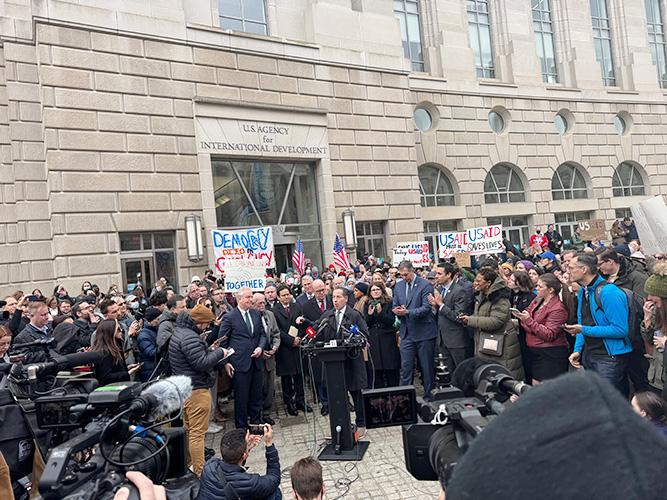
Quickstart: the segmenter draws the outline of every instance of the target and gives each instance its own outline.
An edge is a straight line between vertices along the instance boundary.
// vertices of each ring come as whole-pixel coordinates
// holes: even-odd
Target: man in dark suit
[[[274,421],[270,416],[274,401],[275,393],[275,382],[276,360],[275,356],[280,345],[280,332],[274,314],[266,308],[266,300],[264,294],[256,292],[253,296],[253,308],[259,312],[262,319],[262,323],[267,335],[267,346],[263,353],[264,361],[263,390],[263,423],[271,425],[275,425]]]
[[[276,363],[276,374],[281,377],[281,382],[284,402],[289,415],[296,416],[299,410],[311,412],[312,408],[305,404],[305,399],[300,356],[300,346],[305,330],[305,325],[298,325],[296,321],[302,314],[301,307],[294,300],[290,289],[287,285],[279,285],[277,292],[278,301],[272,311],[275,316],[280,332],[280,347],[277,352]]]
[[[313,288],[313,279],[310,275],[306,275],[301,278],[302,291],[304,291],[296,298],[296,302],[303,307],[306,303],[314,297]]]
[[[393,311],[400,319],[400,346],[401,364],[400,385],[412,385],[415,356],[418,358],[422,371],[425,394],[423,398],[430,400],[430,392],[434,387],[434,356],[437,327],[428,296],[433,294],[434,289],[426,280],[417,276],[410,261],[402,261],[399,265],[399,270],[402,280],[395,285],[393,299]]]
[[[303,306],[303,316],[306,321],[306,326],[318,323],[325,311],[333,309],[333,304],[330,296],[326,295],[326,284],[321,280],[317,279],[312,282],[313,297]],[[314,383],[317,389],[321,408],[321,415],[326,416],[329,412],[326,386],[323,382],[322,377],[322,364],[316,356],[312,361]]]
[[[322,340],[326,342],[333,339],[342,339],[347,336],[352,326],[356,325],[364,335],[368,335],[368,326],[359,312],[348,306],[346,291],[341,288],[335,288],[332,294],[333,308],[324,312],[321,320],[326,320],[327,325],[321,332]],[[361,390],[367,388],[367,375],[363,357],[360,352],[356,357],[346,359],[344,367],[345,379],[348,390],[353,399],[355,407],[355,422],[358,428],[365,428],[365,420],[363,412],[363,404]]]
[[[439,352],[444,355],[450,374],[464,360],[471,355],[471,339],[465,330],[465,326],[457,319],[459,315],[469,314],[473,313],[469,309],[470,300],[466,289],[455,281],[456,272],[454,266],[447,262],[438,264],[435,271],[436,279],[436,288],[433,297],[429,297],[429,302],[435,309],[439,333],[436,343]]]
[[[248,426],[248,416],[252,424],[262,424],[263,393],[262,395],[264,363],[263,352],[267,345],[267,337],[259,313],[252,309],[253,301],[253,293],[250,288],[242,287],[236,295],[237,307],[223,316],[219,332],[221,344],[224,348],[233,348],[235,352],[229,359],[225,366],[226,374],[232,379],[234,394],[235,426],[239,428]]]

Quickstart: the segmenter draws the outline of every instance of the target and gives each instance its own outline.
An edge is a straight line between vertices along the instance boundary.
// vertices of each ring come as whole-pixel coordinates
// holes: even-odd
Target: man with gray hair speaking
[[[251,424],[262,424],[263,395],[262,391],[263,383],[264,361],[263,353],[267,346],[267,338],[259,311],[253,309],[253,291],[247,287],[243,287],[236,293],[237,307],[223,317],[219,332],[219,338],[222,346],[226,348],[234,348],[234,353],[227,361],[225,368],[228,376],[232,379],[234,394],[235,424],[237,428],[248,427],[248,417]]]

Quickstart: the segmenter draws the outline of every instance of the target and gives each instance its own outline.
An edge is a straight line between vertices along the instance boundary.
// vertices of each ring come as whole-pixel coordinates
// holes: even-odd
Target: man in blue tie
[[[263,374],[264,368],[263,351],[267,345],[267,337],[258,311],[252,309],[253,301],[253,293],[250,288],[242,287],[236,295],[237,307],[231,312],[224,315],[220,326],[219,335],[223,347],[227,348],[231,347],[235,351],[225,366],[226,373],[232,379],[234,394],[235,426],[239,428],[248,426],[248,416],[251,424],[262,424],[263,391]]]
[[[410,261],[402,261],[397,268],[402,279],[394,287],[393,306],[392,310],[400,319],[400,348],[401,362],[400,385],[412,385],[415,356],[419,361],[423,376],[425,399],[430,399],[430,392],[434,387],[434,357],[437,329],[435,320],[429,300],[434,291],[433,287],[424,279],[417,276]]]

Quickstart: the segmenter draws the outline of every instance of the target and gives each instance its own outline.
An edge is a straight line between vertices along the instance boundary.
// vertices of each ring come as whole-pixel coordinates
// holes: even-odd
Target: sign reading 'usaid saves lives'
[[[502,225],[493,225],[473,228],[460,232],[451,232],[439,233],[438,238],[439,256],[442,258],[448,258],[457,253],[465,252],[471,255],[493,254],[504,252],[504,246],[502,242]]]

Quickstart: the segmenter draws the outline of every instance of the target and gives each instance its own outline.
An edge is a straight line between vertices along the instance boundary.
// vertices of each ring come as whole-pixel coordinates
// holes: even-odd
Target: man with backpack
[[[640,332],[634,332],[633,327],[640,331],[640,325],[643,318],[643,302],[645,297],[644,286],[648,276],[643,265],[620,254],[616,250],[609,248],[604,248],[597,252],[599,272],[607,281],[623,289],[626,295],[630,294],[630,300],[637,302],[635,309],[639,317],[630,316],[629,334],[633,350],[629,357],[628,366],[628,375],[635,392],[641,392],[651,390],[648,378],[649,360],[645,357],[646,351],[645,346]]]
[[[623,394],[627,397],[629,393],[627,376],[628,360],[632,347],[629,335],[629,302],[625,292],[615,285],[607,283],[598,273],[598,261],[596,255],[581,253],[569,261],[568,268],[571,280],[577,282],[581,287],[578,294],[578,324],[563,326],[568,333],[576,336],[574,351],[569,358],[571,364],[576,368],[583,367],[596,372],[611,383]]]

